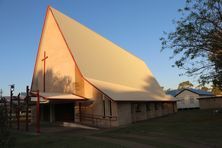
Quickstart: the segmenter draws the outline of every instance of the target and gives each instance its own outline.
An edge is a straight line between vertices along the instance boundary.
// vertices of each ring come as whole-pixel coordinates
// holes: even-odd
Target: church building
[[[41,37],[36,58],[35,66],[32,79],[31,92],[36,93],[39,89],[41,98],[40,110],[41,114],[41,120],[52,122],[74,122],[99,127],[114,127],[169,114],[177,111],[175,100],[171,97],[166,95],[149,69],[143,61],[134,55],[125,50],[66,15],[51,7],[48,7],[44,23]]]

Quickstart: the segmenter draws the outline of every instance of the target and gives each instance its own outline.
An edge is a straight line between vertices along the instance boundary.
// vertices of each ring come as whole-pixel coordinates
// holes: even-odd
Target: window
[[[156,111],[157,109],[158,111],[158,103],[153,104],[156,106],[154,106]]]
[[[146,111],[150,111],[151,109],[151,105],[152,104],[148,103],[146,105]]]
[[[105,95],[102,95],[103,107],[103,118],[105,118],[106,114],[105,113],[106,109],[105,102]]]
[[[164,110],[164,103],[161,103],[161,109]]]
[[[190,99],[190,103],[193,104],[194,102],[194,98],[191,97]]]
[[[180,100],[181,104],[185,104],[185,100],[183,99]]]
[[[102,107],[103,111],[103,116],[104,118],[108,116],[108,117],[112,117],[112,102],[110,98],[104,95],[102,97],[102,101],[103,109]]]
[[[113,101],[109,100],[109,104],[110,112],[110,118],[112,115],[112,102]]]
[[[141,104],[136,104],[136,112],[141,112]]]

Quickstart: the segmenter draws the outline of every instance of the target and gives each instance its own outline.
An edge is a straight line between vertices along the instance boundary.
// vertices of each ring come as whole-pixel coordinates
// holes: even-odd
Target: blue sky
[[[16,90],[15,94],[25,90],[26,85],[30,85],[32,77],[34,64],[40,38],[42,28],[47,6],[50,5],[67,15],[75,19],[86,26],[125,49],[144,60],[160,84],[166,88],[176,88],[179,83],[185,80],[194,81],[190,78],[184,77],[179,77],[179,73],[183,72],[176,68],[172,68],[173,60],[169,60],[169,56],[171,55],[171,51],[160,52],[161,46],[159,39],[163,34],[163,31],[172,31],[175,27],[172,23],[172,19],[178,18],[179,16],[177,9],[183,7],[185,2],[181,0],[96,0],[35,0],[0,0],[0,61],[1,65],[0,80],[0,88],[2,88],[5,96],[9,94],[9,84],[16,84]]]

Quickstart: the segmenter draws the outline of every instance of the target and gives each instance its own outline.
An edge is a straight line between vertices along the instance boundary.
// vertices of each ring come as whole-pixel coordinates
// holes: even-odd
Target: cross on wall
[[[45,92],[45,80],[46,66],[46,61],[48,58],[48,56],[46,56],[46,51],[44,51],[44,56],[42,60],[40,61],[43,61],[44,65],[43,71],[44,69],[43,74],[43,92]]]

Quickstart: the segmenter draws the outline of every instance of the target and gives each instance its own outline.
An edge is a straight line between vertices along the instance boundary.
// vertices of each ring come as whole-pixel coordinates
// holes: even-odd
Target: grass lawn
[[[98,134],[96,135],[99,136],[118,137],[118,138],[131,140],[136,141],[142,143],[149,144],[158,147],[183,147],[194,146],[194,147],[199,145],[209,147],[222,147],[222,113],[215,114],[213,110],[188,110],[186,111],[181,111],[175,114],[163,117],[157,119],[153,119],[146,121],[130,125],[130,126],[122,128],[118,128],[111,131]]]
[[[107,148],[130,147],[170,147],[168,148],[177,147],[222,147],[222,113],[213,114],[213,110],[191,110],[187,111],[183,111],[167,116],[155,119],[153,119],[133,124],[126,127],[117,128],[104,130],[91,131],[72,129],[60,132],[41,133],[41,135],[35,135],[24,133],[13,132],[13,134],[16,139],[15,144],[17,148],[31,148],[29,147],[36,148],[46,147],[49,148],[57,148],[86,147],[103,147]]]
[[[102,141],[96,140],[81,136],[73,135],[67,134],[69,135],[61,134],[57,134],[59,133],[55,134],[47,134],[38,136],[34,136],[22,134],[19,134],[15,137],[17,137],[15,147],[18,148],[72,148],[76,147],[87,148],[93,147],[104,148],[124,148],[121,145]]]

